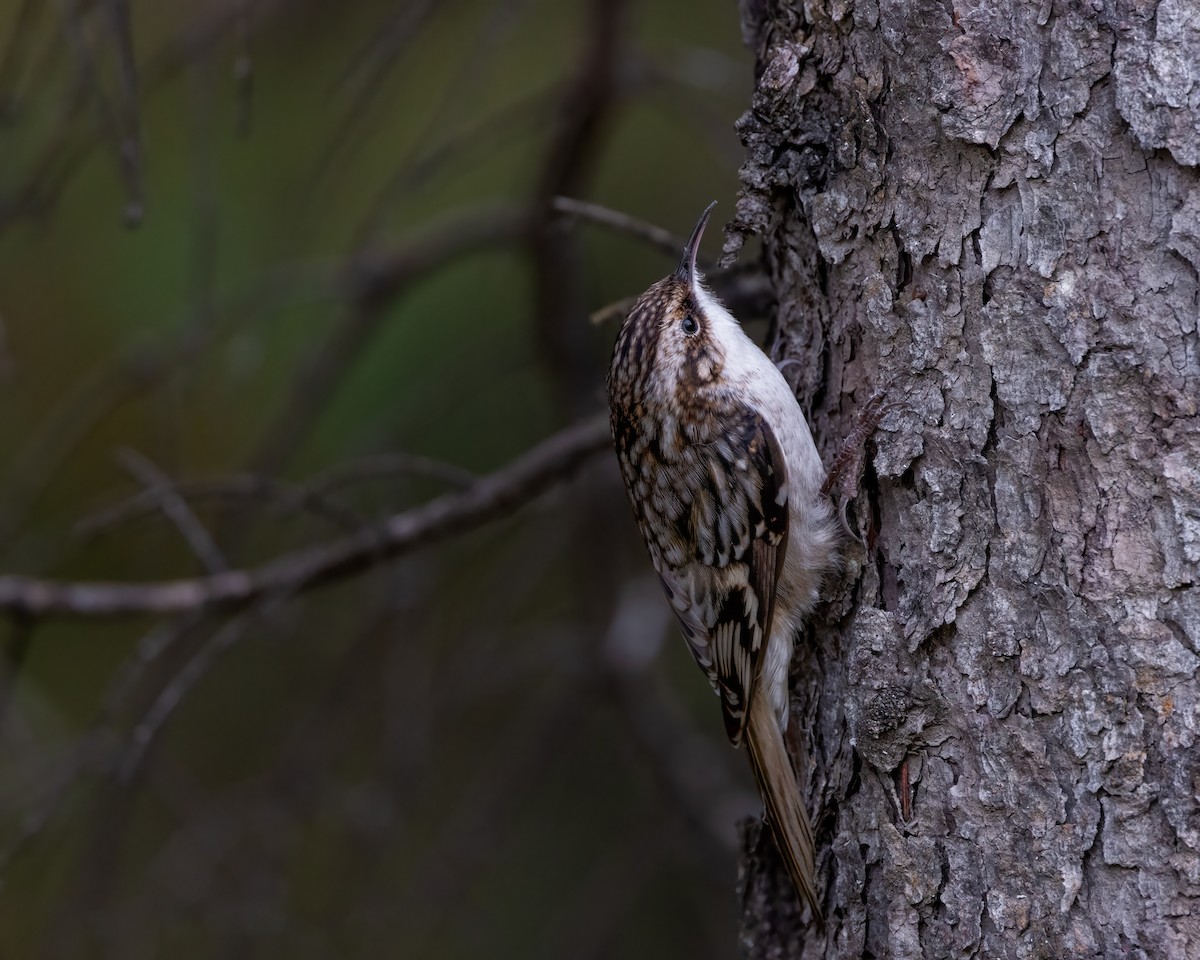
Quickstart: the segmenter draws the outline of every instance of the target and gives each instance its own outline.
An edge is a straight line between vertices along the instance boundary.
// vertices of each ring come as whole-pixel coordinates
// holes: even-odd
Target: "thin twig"
[[[82,22],[84,14],[78,7],[79,0],[60,0],[64,30],[76,57],[80,89],[95,103],[114,152],[126,191],[125,221],[133,225],[141,220],[144,205],[139,145],[137,132],[136,67],[133,61],[132,36],[128,26],[128,12],[123,0],[109,0],[109,13],[115,36],[121,75],[119,95],[115,103],[106,88],[97,56]]]
[[[627,296],[610,303],[591,313],[589,319],[590,324],[598,326],[623,319],[637,300],[637,296]]]
[[[578,56],[576,73],[562,100],[536,182],[532,205],[539,218],[529,236],[534,292],[534,325],[543,366],[557,407],[577,417],[588,404],[590,391],[584,388],[592,360],[588,333],[579,320],[585,315],[577,244],[567,234],[553,205],[557,197],[584,193],[606,126],[613,113],[618,89],[617,75],[623,39],[621,25],[628,3],[624,0],[590,0],[583,49]]]
[[[236,474],[226,477],[180,481],[174,486],[179,495],[190,502],[213,500],[240,503],[248,501],[261,502],[288,513],[306,512],[334,524],[344,531],[353,531],[364,524],[364,518],[314,485],[300,486],[253,474]],[[150,492],[142,491],[80,519],[74,526],[73,534],[83,541],[107,532],[120,525],[138,520],[158,512],[158,502]]]
[[[100,714],[101,724],[113,724],[125,706],[141,679],[150,667],[185,638],[203,622],[204,616],[203,611],[192,611],[174,618],[161,621],[139,639],[135,652],[121,667],[110,682],[103,697]]]
[[[220,477],[176,481],[172,489],[190,503],[211,500],[235,502],[257,501],[290,513],[306,512],[335,524],[346,532],[364,526],[365,518],[329,494],[355,484],[403,475],[431,478],[459,489],[468,488],[479,476],[468,470],[435,458],[399,452],[374,455],[337,466],[303,484],[294,484],[257,474],[243,473]],[[74,525],[73,533],[79,540],[88,540],[121,525],[151,516],[161,511],[159,501],[152,491],[144,490],[116,502],[81,519]]]
[[[411,937],[421,947],[413,951],[416,956],[433,954],[433,944],[445,942],[447,926],[460,922],[458,910],[449,906],[462,901],[466,887],[482,864],[495,861],[498,847],[525,804],[530,784],[540,782],[548,768],[557,767],[581,728],[580,716],[587,716],[578,689],[564,683],[548,685],[536,695],[522,699],[519,713],[492,742],[491,750],[476,761],[474,775],[461,792],[459,800],[445,814],[443,825],[409,875],[400,895],[402,902],[417,905],[413,912],[425,928]]]
[[[0,228],[19,217],[40,214],[53,205],[70,179],[97,146],[105,143],[110,127],[104,124],[79,123],[79,117],[90,102],[86,96],[76,94],[65,107],[55,129],[46,139],[37,156],[25,165],[26,173],[12,190],[0,192]],[[218,5],[216,11],[177,36],[169,39],[152,57],[145,61],[139,80],[143,99],[161,90],[192,61],[193,55],[222,41],[238,12],[225,5]],[[299,5],[299,0],[255,0],[256,21],[266,22],[278,18],[292,6]],[[72,3],[77,0],[61,0]]]
[[[454,130],[455,115],[461,118],[470,104],[488,90],[487,71],[506,50],[506,41],[529,0],[512,0],[495,6],[485,17],[461,61],[462,68],[441,94],[440,101],[400,162],[366,206],[366,212],[351,234],[356,249],[369,245],[386,219],[395,215],[396,202],[403,196],[421,196],[421,186],[436,176],[444,180],[455,167],[474,160],[491,158],[500,144],[530,129],[545,116],[547,94],[543,90]],[[330,174],[329,162],[349,140],[340,130],[326,156],[318,166],[318,181]]]
[[[458,488],[467,488],[478,479],[478,475],[469,470],[435,458],[400,452],[393,452],[374,455],[337,466],[306,484],[304,489],[316,493],[325,493],[361,482],[392,477],[398,475],[408,475],[432,478]]]
[[[276,610],[284,597],[268,597],[264,602],[232,618],[223,625],[196,650],[166,685],[134,729],[116,771],[117,781],[126,785],[133,780],[141,770],[148,752],[168,720],[194,686],[205,674],[217,658],[232,648],[251,627],[259,623]]]
[[[729,751],[719,748],[688,721],[687,715],[650,667],[657,655],[670,617],[656,577],[628,584],[620,596],[594,668],[602,692],[606,694],[629,735],[629,740],[647,762],[661,790],[686,824],[720,849],[735,850],[734,812],[754,808],[753,799],[730,777]]]
[[[297,375],[285,406],[262,434],[263,439],[251,462],[254,472],[272,475],[281,473],[339,387],[344,378],[382,322],[387,307],[415,282],[470,252],[518,238],[526,232],[528,218],[520,212],[471,210],[457,215],[413,237],[403,249],[385,256],[373,257],[363,254],[351,261],[354,268],[346,280],[351,305],[327,338],[314,350]]]
[[[389,22],[371,33],[370,39],[352,54],[348,68],[338,82],[339,93],[346,93],[347,103],[338,113],[338,124],[325,155],[317,165],[322,172],[333,168],[337,159],[354,140],[377,99],[387,88],[388,74],[398,66],[405,63],[404,48],[416,38],[440,5],[428,0],[415,0],[402,6],[391,15]]]
[[[686,244],[685,239],[652,223],[602,205],[564,196],[555,196],[552,202],[552,208],[564,216],[593,223],[644,240],[671,256],[680,256]]]
[[[34,34],[38,18],[47,6],[40,0],[23,0],[0,58],[0,118],[15,111],[20,97],[20,86],[25,65],[29,60],[35,44]]]
[[[227,570],[228,566],[219,548],[208,531],[198,519],[169,477],[149,459],[135,450],[126,448],[118,451],[117,457],[122,466],[143,486],[162,512],[172,523],[208,573],[215,574]]]
[[[187,327],[183,334],[135,344],[70,386],[22,449],[7,458],[8,476],[0,478],[0,551],[14,543],[39,498],[77,447],[120,404],[156,386],[246,319],[294,303],[333,295],[335,269],[328,261],[310,260],[282,264],[266,272],[249,291],[235,296],[222,310],[221,322],[211,328]]]
[[[38,802],[33,805],[17,830],[0,849],[0,884],[11,865],[27,848],[45,832],[86,773],[109,772],[118,764],[120,751],[116,721],[136,685],[148,667],[202,621],[201,612],[191,612],[181,617],[158,624],[140,640],[134,658],[125,664],[110,683],[103,699],[98,720],[76,745]]]
[[[8,340],[3,313],[0,313],[0,385],[4,385],[12,378],[15,368],[15,364],[8,347]]]
[[[322,583],[344,578],[369,566],[507,514],[570,475],[608,444],[607,417],[594,417],[562,431],[499,470],[483,478],[466,491],[448,494],[342,539],[284,555],[258,568],[233,570],[206,577],[136,584],[104,582],[59,582],[23,576],[0,576],[0,610],[37,617],[110,617],[141,614],[172,614],[203,608],[243,606],[265,596],[305,591]]]
[[[249,7],[253,0],[237,0],[234,26],[237,54],[234,63],[234,78],[237,95],[237,108],[235,126],[236,133],[242,137],[249,137],[253,119],[254,95],[253,81],[254,77],[251,37],[252,29]]]
[[[394,216],[397,203],[401,197],[421,196],[424,186],[438,177],[443,180],[481,157],[490,157],[518,137],[536,130],[560,96],[558,85],[550,85],[477,120],[472,120],[450,131],[438,130],[436,140],[432,137],[421,144],[421,149],[405,159],[377,190],[366,205],[367,212],[354,229],[355,246],[360,247],[379,234],[380,225],[388,216]],[[319,170],[315,179],[325,175]]]
[[[20,672],[32,642],[34,623],[29,617],[15,616],[11,618],[10,634],[3,650],[3,668],[0,674],[0,723],[6,717],[16,679]]]
[[[138,79],[129,6],[128,0],[108,0],[109,15],[119,69],[119,93],[115,110],[118,127],[118,155],[128,200],[125,213],[126,225],[134,225],[140,222],[144,214],[145,199],[143,182]]]

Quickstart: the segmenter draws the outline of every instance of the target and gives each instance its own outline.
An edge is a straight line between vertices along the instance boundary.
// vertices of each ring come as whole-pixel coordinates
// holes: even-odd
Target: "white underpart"
[[[698,283],[693,287],[711,335],[724,348],[722,381],[742,399],[756,409],[771,428],[785,456],[788,477],[789,535],[784,568],[776,588],[773,622],[767,645],[757,695],[766,695],[784,730],[788,726],[788,673],[796,630],[817,601],[821,580],[834,562],[837,539],[835,518],[829,500],[819,494],[826,474],[808,425],[788,383],[764,352],[746,335],[734,317]]]

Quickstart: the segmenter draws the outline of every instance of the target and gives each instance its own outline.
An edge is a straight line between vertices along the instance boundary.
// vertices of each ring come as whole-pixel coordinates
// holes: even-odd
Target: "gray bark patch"
[[[883,421],[854,511],[870,534],[870,550],[848,549],[848,574],[796,657],[796,715],[807,724],[811,796],[830,921],[819,933],[773,922],[788,894],[770,857],[746,842],[743,950],[750,957],[1200,957],[1200,369],[1200,8],[1190,1],[1025,2],[795,2],[744,5],[745,35],[760,57],[759,87],[738,129],[746,146],[742,197],[726,243],[731,256],[748,235],[760,235],[779,304],[782,351],[803,361],[787,367],[827,454],[850,426],[856,407],[881,386],[907,406]]]

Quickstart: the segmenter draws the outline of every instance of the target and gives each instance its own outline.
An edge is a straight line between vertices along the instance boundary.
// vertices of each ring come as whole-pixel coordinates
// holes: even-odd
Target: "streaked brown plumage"
[[[781,374],[702,283],[695,266],[697,248],[712,205],[697,224],[678,270],[649,288],[632,308],[617,339],[608,377],[613,440],[636,519],[691,651],[721,699],[727,733],[735,746],[745,740],[776,842],[797,890],[819,918],[821,913],[814,875],[814,846],[808,819],[784,743],[788,717],[787,676],[795,631],[816,602],[821,580],[836,563],[836,524],[831,506],[820,490],[826,475],[802,414]]]

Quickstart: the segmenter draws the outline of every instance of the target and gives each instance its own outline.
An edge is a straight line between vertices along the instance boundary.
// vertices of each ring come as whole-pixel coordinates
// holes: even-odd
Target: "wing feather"
[[[778,443],[766,421],[752,408],[742,407],[721,422],[722,433],[682,445],[644,441],[643,452],[649,460],[646,477],[626,477],[626,482],[665,483],[670,489],[647,499],[632,497],[653,561],[694,656],[721,698],[727,733],[736,745],[742,738],[773,617],[775,590],[787,549],[788,512],[786,463]]]

